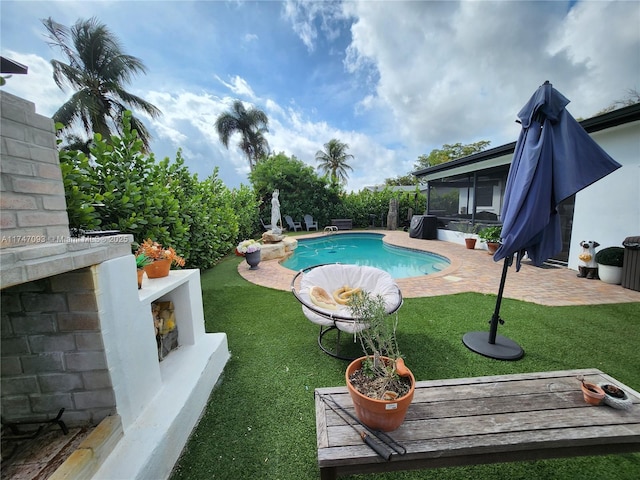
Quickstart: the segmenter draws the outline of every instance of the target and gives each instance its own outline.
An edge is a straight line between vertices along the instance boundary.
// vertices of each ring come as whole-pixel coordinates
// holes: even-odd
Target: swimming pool
[[[291,257],[280,263],[286,268],[297,271],[314,265],[337,262],[341,263],[377,267],[389,273],[395,279],[421,276],[438,272],[448,267],[450,263],[448,259],[437,254],[388,245],[382,241],[383,234],[362,233],[364,234],[336,234],[306,239],[298,239],[298,246]]]

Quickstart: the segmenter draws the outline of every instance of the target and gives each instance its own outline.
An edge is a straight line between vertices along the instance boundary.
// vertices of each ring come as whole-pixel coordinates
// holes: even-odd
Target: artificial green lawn
[[[226,332],[232,356],[211,396],[200,423],[194,431],[172,475],[171,479],[267,479],[294,480],[319,478],[316,453],[315,418],[313,394],[315,388],[344,384],[344,372],[347,362],[332,358],[321,352],[316,343],[318,329],[302,315],[300,306],[291,293],[260,287],[246,281],[237,273],[238,257],[229,257],[201,276],[207,332]],[[640,391],[640,303],[575,307],[548,307],[507,299],[502,300],[501,316],[506,322],[498,331],[521,344],[525,351],[525,358],[515,362],[492,360],[469,351],[461,342],[462,335],[468,331],[485,330],[495,306],[496,295],[460,294],[406,300],[399,312],[398,342],[407,364],[418,380],[596,367]],[[346,477],[353,479],[549,479],[640,479],[640,454],[524,462]]]

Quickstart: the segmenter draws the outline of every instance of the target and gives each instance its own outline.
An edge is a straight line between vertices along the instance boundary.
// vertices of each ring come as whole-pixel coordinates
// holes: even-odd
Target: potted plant
[[[578,378],[581,382],[581,388],[583,395],[584,400],[591,405],[600,405],[603,401],[605,394],[604,390],[599,386],[593,383],[587,382],[582,378]]]
[[[183,267],[186,261],[180,256],[176,252],[172,247],[164,247],[159,243],[150,239],[147,239],[137,248],[136,255],[144,254],[150,260],[149,264],[144,267],[145,272],[148,278],[160,278],[168,275],[172,265]]]
[[[626,410],[630,409],[632,407],[633,403],[629,397],[627,396],[625,391],[615,385],[611,384],[604,384],[600,386],[605,394],[602,402],[614,408]]]
[[[449,223],[453,228],[464,236],[465,244],[467,249],[474,249],[477,241],[476,234],[479,226],[474,224],[470,221],[464,221],[462,222]]]
[[[484,228],[479,231],[478,235],[481,240],[487,243],[487,248],[492,256],[499,247],[501,239],[501,234],[502,226],[498,225],[493,226],[489,226]]]
[[[144,267],[152,263],[152,260],[143,253],[135,255],[137,271],[138,289],[142,289],[142,284],[144,272]]]
[[[354,319],[362,324],[358,336],[365,355],[351,362],[345,373],[346,384],[353,402],[356,415],[363,424],[373,429],[391,431],[399,427],[403,422],[408,408],[413,398],[415,387],[415,378],[402,359],[396,342],[397,316],[387,314],[384,298],[379,295],[373,295],[363,291],[350,297],[348,305]]]
[[[620,284],[622,279],[622,271],[624,256],[624,248],[613,246],[599,250],[595,255],[595,260],[598,265],[598,276],[603,282],[611,284]]]
[[[257,269],[261,259],[261,245],[258,241],[250,239],[251,240],[245,240],[239,243],[235,251],[237,255],[245,257],[246,262],[250,266],[250,270],[254,270]]]

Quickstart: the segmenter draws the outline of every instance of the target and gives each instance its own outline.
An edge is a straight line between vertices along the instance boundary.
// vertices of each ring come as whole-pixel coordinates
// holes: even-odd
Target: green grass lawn
[[[294,480],[319,478],[316,453],[314,388],[343,385],[346,362],[332,358],[321,352],[316,343],[318,329],[303,316],[299,304],[290,293],[253,285],[238,275],[236,268],[241,258],[229,257],[201,276],[207,332],[226,332],[232,356],[210,398],[200,423],[194,431],[172,475],[171,479],[267,479]],[[575,307],[548,307],[507,299],[502,300],[501,316],[506,322],[498,332],[521,344],[525,351],[524,359],[514,362],[492,360],[471,352],[462,344],[461,337],[467,331],[486,330],[495,305],[496,295],[460,294],[448,296],[407,299],[399,312],[398,343],[417,380],[504,374],[595,367],[640,391],[640,307],[639,303]],[[640,454],[513,463],[345,477],[353,479],[563,479],[640,479]]]

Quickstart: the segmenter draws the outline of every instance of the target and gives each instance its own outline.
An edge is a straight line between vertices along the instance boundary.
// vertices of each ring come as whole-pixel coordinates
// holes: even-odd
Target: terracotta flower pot
[[[500,245],[500,243],[496,242],[487,242],[487,246],[489,254],[492,255],[496,252]]]
[[[170,271],[171,265],[171,260],[167,259],[163,259],[159,260],[156,260],[143,268],[146,273],[148,278],[160,278],[168,276]]]
[[[477,239],[475,238],[465,238],[465,244],[467,249],[474,249],[476,244]]]
[[[141,289],[142,287],[143,278],[144,274],[145,273],[144,268],[138,268],[137,271],[137,277],[138,285],[138,289]]]
[[[371,428],[386,431],[392,431],[398,428],[403,422],[408,408],[412,401],[415,390],[415,378],[411,371],[407,369],[411,383],[410,391],[405,395],[399,398],[392,400],[379,400],[368,397],[362,394],[353,387],[349,379],[351,374],[362,367],[362,362],[367,357],[361,357],[351,362],[345,373],[347,387],[354,405],[355,412],[358,419],[365,425]],[[387,357],[381,357],[386,361],[392,361]]]
[[[602,403],[605,393],[602,388],[595,384],[586,382],[581,383],[581,387],[583,394],[584,400],[588,403],[592,405],[599,405]]]

